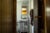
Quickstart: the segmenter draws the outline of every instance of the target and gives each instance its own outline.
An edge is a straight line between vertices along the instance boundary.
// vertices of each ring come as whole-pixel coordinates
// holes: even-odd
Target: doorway
[[[36,24],[34,25],[34,31],[35,33],[39,32],[39,33],[42,33],[43,32],[44,33],[45,32],[45,27],[44,27],[45,25],[44,24],[45,24],[45,6],[44,6],[44,1],[43,0],[34,0],[35,2],[34,3],[36,3],[36,4],[34,4],[35,7],[34,7],[34,24]],[[18,9],[16,10],[17,11],[16,13],[18,14],[16,15],[17,17],[16,17],[16,20],[18,20],[16,21],[17,23],[16,29],[17,29],[17,26],[18,26],[18,29],[20,27],[21,30],[21,28],[20,25],[18,26],[18,23],[21,22],[21,20],[26,19],[27,17],[24,17],[24,15],[21,15],[21,12],[23,14],[22,9],[24,8],[26,10],[27,9],[27,11],[28,11],[28,8],[29,8],[29,11],[30,11],[30,7],[28,7],[28,5],[30,6],[30,4],[29,4],[30,2],[26,0],[25,1],[22,0],[22,1],[19,0],[19,1],[17,0],[16,2],[18,3],[16,5],[18,6],[16,8]],[[35,18],[35,16],[38,16],[38,18]],[[27,13],[25,10],[25,14]],[[27,2],[25,3],[25,1]],[[23,18],[23,19],[20,18]],[[22,2],[24,2],[22,3]],[[27,4],[27,3],[29,3]],[[19,7],[21,7],[19,8]],[[28,12],[28,13],[30,13]],[[22,16],[20,17],[20,16]],[[39,17],[39,16],[41,16]],[[23,6],[22,5],[23,5]],[[20,14],[19,13],[20,13]],[[26,15],[25,15],[26,16]],[[20,21],[19,21],[20,20]],[[17,21],[18,21],[18,22]],[[22,21],[23,22],[23,21]],[[38,22],[37,22],[38,21]]]
[[[31,18],[30,17],[30,10],[33,9],[34,9],[34,4],[33,6],[34,0],[16,0],[17,3],[16,6],[17,4],[16,9],[17,9],[16,12],[17,10],[16,15],[17,16],[16,19],[17,20],[16,23],[17,23],[16,27],[16,31],[17,33],[21,33],[23,32],[26,33],[24,32],[28,33],[32,33],[34,31],[34,27],[33,27],[33,31],[32,30],[31,20],[30,22]]]

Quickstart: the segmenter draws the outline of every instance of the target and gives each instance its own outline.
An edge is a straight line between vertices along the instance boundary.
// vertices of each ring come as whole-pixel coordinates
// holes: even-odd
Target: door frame
[[[13,33],[16,33],[16,0],[13,0]]]

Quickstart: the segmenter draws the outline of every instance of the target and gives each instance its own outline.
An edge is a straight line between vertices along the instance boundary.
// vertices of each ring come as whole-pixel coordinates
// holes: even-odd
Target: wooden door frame
[[[44,25],[45,29],[45,33],[47,33],[47,26],[46,19],[47,21],[46,16],[46,1],[48,0],[43,0],[44,2],[44,8],[45,14],[44,12],[45,16],[44,18],[45,20],[45,24]]]
[[[16,33],[16,0],[13,0],[13,33]]]

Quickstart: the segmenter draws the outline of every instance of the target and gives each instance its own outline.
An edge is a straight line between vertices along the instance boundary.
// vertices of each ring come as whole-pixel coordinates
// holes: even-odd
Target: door
[[[38,30],[39,28],[38,32],[41,33],[49,33],[49,28],[48,30],[49,26],[48,24],[49,20],[49,17],[46,17],[50,14],[46,11],[49,10],[47,8],[49,5],[49,3],[48,1],[50,0],[39,0],[38,5],[39,5],[38,8],[39,8],[38,11],[38,16],[42,16],[39,18],[38,19],[39,23],[38,21],[38,28],[39,26]],[[48,14],[47,15],[47,13],[48,13]],[[48,22],[47,23],[47,21],[48,21]],[[47,29],[47,27],[48,27],[48,28]],[[47,3],[47,2],[48,2],[48,3]],[[48,6],[47,6],[47,5],[48,5]]]
[[[16,15],[15,14],[15,6],[14,8],[15,4],[15,1],[13,0],[0,0],[0,33],[15,33],[16,29],[15,31],[15,25],[16,27],[15,22],[16,24],[15,19]]]
[[[42,0],[38,0],[38,17],[39,15],[38,20],[38,32],[40,33],[44,33],[44,29],[45,19],[44,20],[45,14],[44,5],[44,1]]]

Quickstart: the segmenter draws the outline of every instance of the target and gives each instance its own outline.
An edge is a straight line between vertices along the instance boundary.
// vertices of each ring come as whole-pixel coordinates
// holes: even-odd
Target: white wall
[[[34,10],[34,0],[31,0],[31,6],[30,4],[32,10],[33,8]]]
[[[17,17],[17,21],[21,20],[21,14],[22,2],[21,1],[17,1],[17,5],[16,3],[17,7],[17,11],[16,9],[17,15],[16,14]]]
[[[31,9],[34,9],[34,0],[29,0],[29,6],[28,4],[29,8],[29,13]]]
[[[17,15],[17,21],[21,20],[21,14],[22,2],[23,0],[22,0],[17,0],[17,5],[16,3],[17,7],[17,11],[16,9]],[[29,10],[30,12],[30,9],[34,9],[33,5],[34,6],[33,4],[35,3],[33,1],[35,0],[29,0],[29,6],[28,4]],[[24,0],[24,1],[28,1],[26,0]]]
[[[21,16],[22,6],[22,2],[26,2],[27,0],[22,1],[24,0],[17,0],[17,4],[15,5],[17,5],[16,10],[17,8],[16,13],[17,11],[16,17],[17,15],[17,21],[20,21],[21,20]],[[27,5],[26,3],[25,5]],[[29,6],[29,5],[28,4],[28,6]]]

